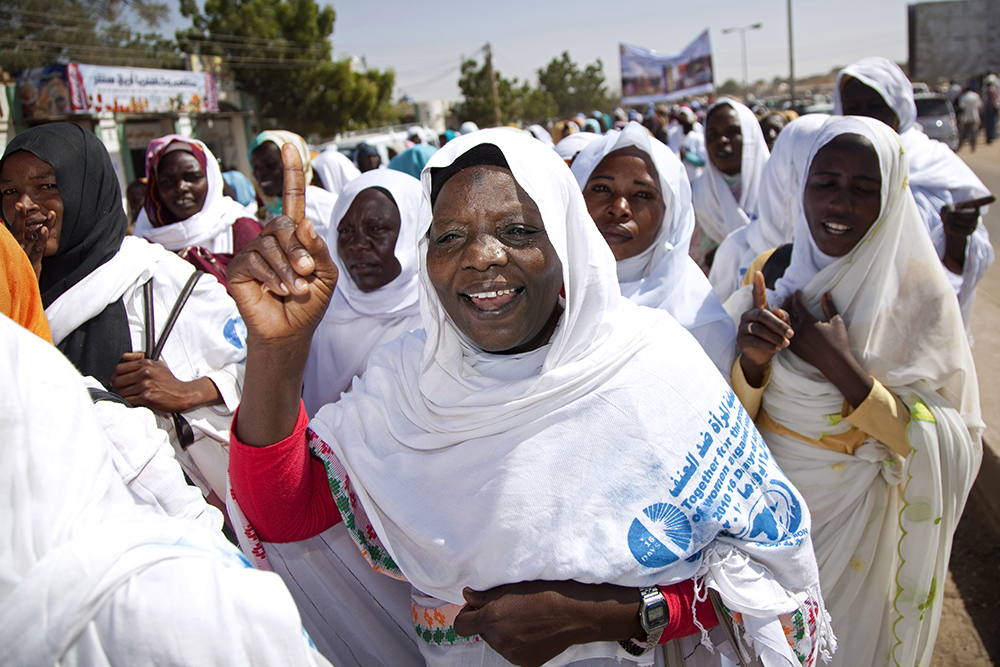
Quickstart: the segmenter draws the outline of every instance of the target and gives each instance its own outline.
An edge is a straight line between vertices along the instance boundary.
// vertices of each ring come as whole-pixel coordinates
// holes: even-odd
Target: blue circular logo
[[[633,520],[628,533],[629,548],[638,562],[647,568],[661,568],[680,559],[679,554],[683,554],[690,546],[692,532],[690,522],[682,510],[668,503],[657,503],[646,508],[640,516]]]
[[[246,347],[247,331],[246,326],[241,317],[235,317],[228,320],[224,326],[223,334],[226,340],[235,347],[242,350]]]
[[[786,483],[776,479],[768,481],[767,489],[754,503],[748,515],[747,528],[734,536],[743,539],[755,539],[759,541],[780,541],[795,533],[799,529],[802,519],[802,509],[795,493]]]

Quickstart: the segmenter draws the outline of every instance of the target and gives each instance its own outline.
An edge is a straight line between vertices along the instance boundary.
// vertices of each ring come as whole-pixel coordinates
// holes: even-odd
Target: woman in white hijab
[[[95,419],[90,398],[77,372],[52,346],[0,314],[0,399],[5,407],[0,420],[0,527],[0,643],[3,665],[328,665],[304,635],[294,603],[278,577],[255,570],[220,534],[194,522],[165,516],[130,492],[112,466],[111,449]]]
[[[834,99],[834,114],[868,116],[879,119],[897,131],[908,156],[910,167],[909,184],[939,257],[947,270],[947,275],[959,299],[966,328],[970,327],[976,287],[995,258],[985,225],[981,221],[979,210],[991,193],[968,166],[946,145],[926,136],[916,122],[916,107],[911,83],[896,64],[884,58],[874,57],[858,61],[839,72]]]
[[[361,173],[351,160],[337,149],[336,145],[330,145],[322,152],[311,160],[311,165],[313,169],[313,185],[338,195],[349,182],[358,177]]]
[[[717,250],[709,277],[718,298],[724,301],[738,289],[743,282],[748,268],[760,255],[792,241],[801,206],[801,173],[817,133],[830,116],[823,114],[810,114],[796,119],[786,126],[778,136],[762,173],[759,194],[759,216],[748,224],[729,234]]]
[[[697,227],[692,242],[691,255],[708,274],[715,250],[728,234],[746,225],[758,216],[758,195],[763,169],[769,155],[766,143],[758,121],[750,109],[732,99],[722,98],[708,109],[705,122],[705,139],[708,158],[705,173],[692,184],[694,205]]]
[[[420,327],[418,263],[416,253],[421,197],[420,182],[406,174],[392,170],[373,170],[358,177],[343,190],[334,209],[330,234],[326,240],[340,277],[329,307],[314,335],[306,370],[303,396],[308,414],[312,416],[324,405],[334,402],[350,388],[353,378],[362,374],[373,351],[403,333]]]
[[[313,172],[308,145],[302,137],[292,132],[281,130],[268,130],[260,133],[250,145],[247,155],[252,168],[252,180],[260,201],[263,205],[258,211],[258,217],[265,222],[282,212],[283,171],[280,148],[287,143],[294,145],[299,153],[306,174],[305,197],[306,215],[313,223],[318,232],[325,235],[328,231],[337,195],[320,187],[311,185]]]
[[[663,625],[639,625],[640,585],[653,599],[690,580],[703,601],[705,587],[716,590],[728,609],[740,611],[746,642],[767,666],[813,664],[831,644],[808,535],[808,513],[776,467],[742,409],[697,343],[667,314],[622,299],[613,255],[588,214],[578,185],[553,152],[523,134],[486,130],[450,142],[430,160],[422,179],[426,210],[419,247],[423,328],[378,349],[351,390],[308,422],[300,406],[299,389],[309,341],[336,281],[336,269],[308,222],[280,216],[230,267],[230,279],[251,330],[249,363],[231,473],[233,496],[263,539],[280,540],[312,536],[342,519],[374,568],[413,584],[413,615],[430,665],[505,665],[504,657],[537,664],[651,664]],[[554,617],[553,600],[564,600],[574,623],[584,615],[597,631],[570,631],[568,616]],[[543,620],[547,628],[513,649],[504,639]],[[678,623],[692,605],[680,603],[671,617]],[[798,620],[798,629],[783,626],[779,617]],[[685,653],[697,652],[697,630]],[[636,634],[649,640],[645,648],[629,638]]]
[[[778,464],[805,497],[814,520],[813,536],[823,589],[841,645],[833,665],[925,665],[930,662],[942,606],[941,587],[947,573],[952,537],[980,463],[982,429],[975,368],[957,304],[907,185],[907,153],[890,127],[866,117],[832,119],[820,132],[811,151],[790,265],[771,293],[765,294],[761,276],[726,302],[730,312],[743,313],[738,338],[743,353],[733,373],[734,388],[755,420]]]
[[[577,157],[572,166],[591,216],[615,255],[618,279],[623,296],[640,305],[665,310],[696,338],[725,377],[729,377],[735,352],[735,325],[713,292],[707,279],[687,253],[694,224],[694,217],[688,180],[679,159],[662,143],[652,138],[644,127],[633,121],[621,131],[612,131],[589,144]]]

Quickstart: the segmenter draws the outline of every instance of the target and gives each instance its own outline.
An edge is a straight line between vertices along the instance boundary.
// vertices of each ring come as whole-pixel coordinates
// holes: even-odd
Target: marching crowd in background
[[[995,258],[981,214],[994,197],[954,151],[921,132],[911,82],[892,61],[868,57],[839,72],[831,115],[753,110],[736,100],[575,116],[545,127],[480,129],[470,122],[432,138],[416,128],[385,165],[377,148],[362,143],[349,156],[330,146],[316,154],[292,131],[264,130],[249,146],[250,175],[225,169],[201,140],[170,134],[148,144],[145,177],[122,191],[99,138],[68,122],[36,126],[11,140],[0,161],[0,369],[5,413],[0,419],[0,508],[7,537],[0,552],[0,664],[611,665],[926,665],[934,649],[953,534],[979,467],[983,424],[968,331],[977,285]],[[999,80],[990,75],[979,94],[956,90],[965,140],[996,137]]]

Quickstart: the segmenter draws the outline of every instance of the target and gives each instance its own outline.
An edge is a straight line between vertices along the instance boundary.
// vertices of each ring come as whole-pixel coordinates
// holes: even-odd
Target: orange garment
[[[4,225],[0,225],[0,312],[40,337],[51,343],[51,333],[41,300],[37,279],[27,256],[12,235]]]

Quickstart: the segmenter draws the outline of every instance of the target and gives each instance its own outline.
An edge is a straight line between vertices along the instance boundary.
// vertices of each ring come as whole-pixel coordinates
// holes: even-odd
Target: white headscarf
[[[801,175],[817,132],[831,116],[824,114],[809,114],[792,121],[779,134],[762,173],[759,192],[758,217],[746,226],[729,234],[717,250],[709,278],[718,297],[723,301],[738,289],[750,264],[761,254],[792,241],[801,206]]]
[[[965,162],[954,153],[946,144],[929,138],[915,122],[917,112],[911,83],[899,67],[887,58],[874,57],[861,60],[842,70],[838,75],[834,98],[834,114],[843,115],[841,92],[846,77],[852,77],[877,91],[900,119],[898,132],[909,161],[909,184],[940,259],[945,252],[945,235],[939,210],[945,205],[987,196],[991,193]],[[994,261],[994,254],[985,225],[980,223],[970,238],[959,297],[966,326],[970,325],[976,286]]]
[[[372,170],[360,175],[345,186],[335,205],[327,243],[339,273],[338,284],[323,320],[314,334],[305,376],[303,396],[308,414],[313,415],[324,405],[334,401],[351,386],[352,379],[363,372],[373,349],[420,325],[418,262],[416,252],[422,194],[418,180],[404,173],[393,170]],[[337,227],[358,194],[372,187],[383,188],[390,193],[399,211],[401,223],[395,247],[395,254],[401,268],[399,276],[385,286],[371,292],[362,292],[352,280],[337,251]]]
[[[863,117],[840,117],[830,120],[816,137],[803,173],[801,190],[805,188],[809,166],[820,149],[841,134],[857,134],[870,140],[878,154],[882,178],[880,215],[862,241],[846,255],[836,258],[821,253],[814,240],[803,212],[799,215],[790,265],[769,296],[769,302],[777,306],[797,290],[803,290],[804,300],[814,315],[822,317],[820,302],[823,293],[830,291],[836,308],[848,325],[851,347],[862,366],[885,386],[893,390],[925,380],[960,412],[970,425],[980,423],[978,393],[973,364],[957,304],[929,238],[920,228],[920,214],[907,185],[907,155],[897,135],[880,121]],[[797,367],[807,366],[809,376],[820,372],[791,354],[775,356],[775,368],[788,362]],[[840,394],[828,381],[832,393]]]
[[[347,183],[358,177],[361,173],[350,159],[339,151],[335,145],[331,145],[310,161],[315,173],[320,177],[323,189],[338,195]]]
[[[133,235],[161,245],[170,250],[177,251],[189,246],[200,246],[214,253],[230,253],[234,251],[231,229],[237,219],[249,217],[247,210],[238,202],[224,195],[223,191],[225,186],[217,159],[203,142],[179,135],[170,135],[151,143],[146,156],[147,173],[151,179],[156,177],[149,166],[162,162],[162,156],[173,144],[182,143],[199,147],[204,153],[206,163],[204,167],[208,184],[208,192],[201,210],[187,219],[158,227],[152,225],[145,206],[141,211],[137,219]]]
[[[554,150],[565,162],[573,159],[589,144],[601,138],[601,135],[590,132],[577,132],[568,135],[555,144]]]
[[[694,213],[691,201],[690,185],[678,157],[660,142],[652,138],[642,124],[632,121],[621,131],[612,131],[592,142],[579,153],[572,166],[572,171],[581,189],[585,190],[590,177],[601,161],[614,151],[635,147],[649,157],[656,169],[665,208],[664,218],[656,237],[650,247],[638,255],[617,262],[617,272],[622,295],[639,305],[666,310],[696,338],[723,373],[729,375],[735,352],[735,330],[733,322],[713,293],[704,275],[687,253],[694,226]]]
[[[620,299],[614,257],[589,216],[578,185],[553,152],[531,138],[504,131],[486,130],[449,142],[424,168],[422,183],[427,207],[435,173],[484,143],[498,148],[517,182],[535,202],[562,267],[565,310],[549,344],[520,355],[489,354],[472,345],[446,314],[426,270],[427,235],[420,235],[421,305],[425,332],[408,334],[374,352],[366,371],[339,403],[322,408],[313,421],[315,454],[328,462],[334,492],[352,490],[344,510],[363,509],[387,552],[371,555],[384,567],[398,567],[416,589],[444,601],[461,605],[464,586],[482,590],[513,581],[570,579],[634,586],[673,582],[704,574],[706,584],[719,589],[726,604],[755,620],[745,624],[766,665],[797,663],[774,616],[801,607],[807,591],[819,602],[816,568],[808,537],[808,512],[775,466],[745,413],[695,341],[668,315]],[[574,646],[555,663],[590,657],[627,657],[614,642]],[[725,485],[734,468],[749,467],[752,458],[755,473],[741,478],[750,496],[712,494],[712,484]],[[372,548],[362,526],[356,539]],[[432,221],[427,210],[421,232]]]
[[[741,196],[737,203],[723,175],[713,164],[710,155],[704,174],[693,183],[693,199],[698,223],[712,240],[719,244],[730,233],[747,224],[758,215],[758,196],[763,168],[769,158],[769,152],[757,119],[749,108],[729,98],[723,98],[714,104],[708,111],[707,119],[714,109],[726,104],[736,111],[739,119],[743,141],[741,167]]]
[[[554,148],[554,144],[550,132],[539,124],[530,125],[528,129],[535,138],[541,141],[550,148]]]
[[[0,531],[0,641],[5,665],[211,664],[216,665],[283,664],[328,665],[305,638],[294,602],[277,576],[257,571],[220,534],[192,521],[160,515],[127,489],[112,464],[110,447],[94,416],[93,405],[78,373],[55,348],[0,314],[0,398],[6,408],[0,421]],[[59,406],[55,419],[50,407]]]

